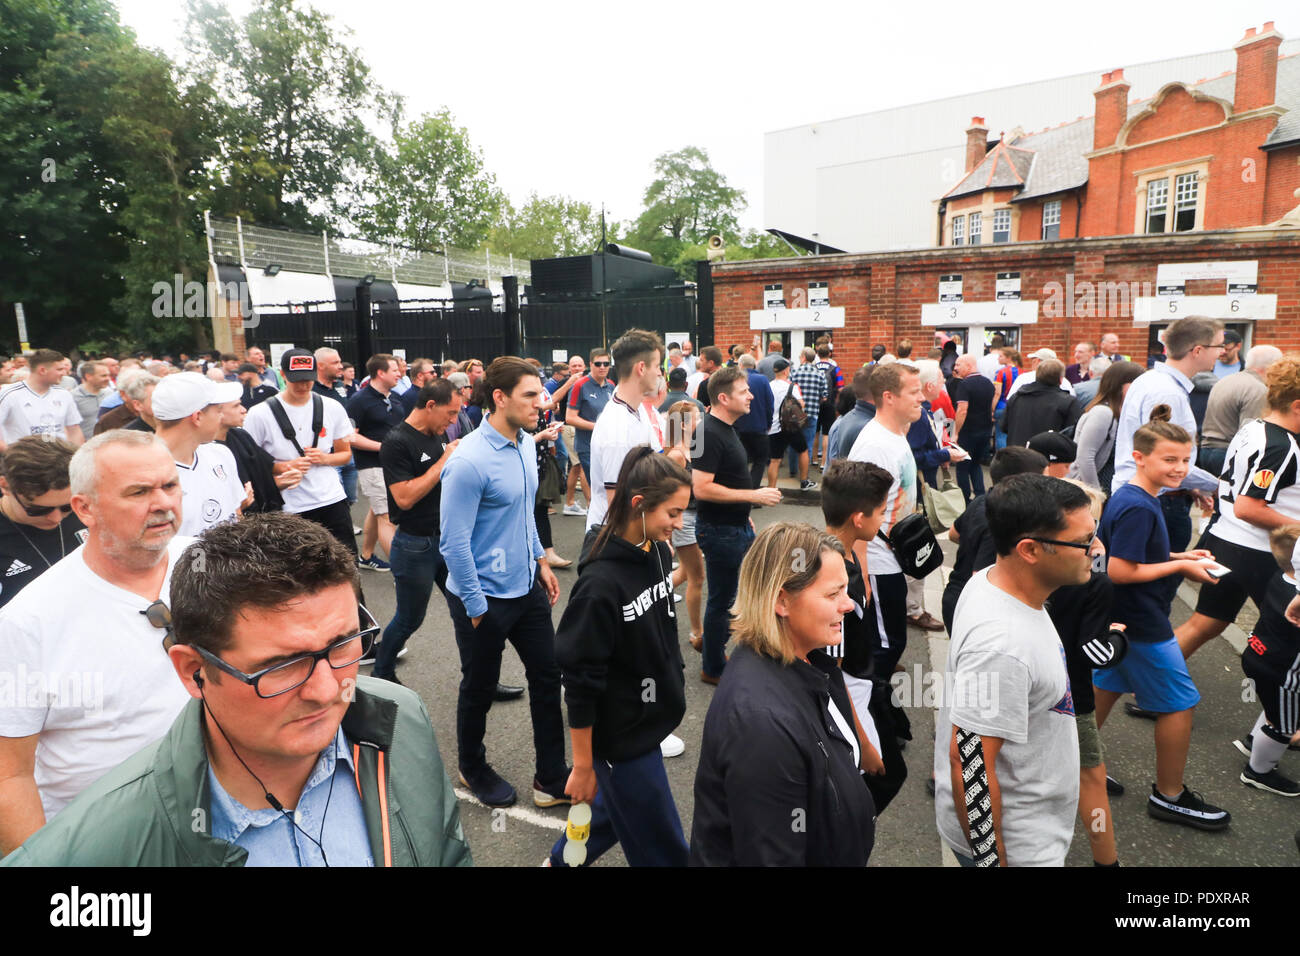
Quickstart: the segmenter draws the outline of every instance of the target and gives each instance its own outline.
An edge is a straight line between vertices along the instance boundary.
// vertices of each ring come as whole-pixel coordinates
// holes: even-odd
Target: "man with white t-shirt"
[[[660,392],[663,345],[657,334],[632,328],[612,344],[611,354],[620,383],[597,419],[591,440],[591,486],[593,493],[587,516],[587,533],[583,548],[584,557],[594,542],[606,515],[627,453],[637,445],[648,444],[657,452],[663,452],[662,426],[657,413],[649,402]],[[660,745],[665,757],[679,756],[685,751],[684,741],[671,733]],[[686,464],[679,451],[674,451],[678,464]]]
[[[716,346],[710,346],[701,350],[697,361],[696,370],[688,375],[686,386],[686,393],[706,406],[710,403],[707,385],[707,381],[714,371],[722,367],[723,357],[721,349]]]
[[[69,470],[73,509],[88,529],[86,542],[29,585],[0,612],[0,678],[16,690],[15,699],[0,706],[0,855],[11,851],[97,779],[143,747],[163,736],[188,698],[162,645],[164,634],[151,622],[165,603],[173,568],[191,539],[177,536],[183,491],[168,447],[152,433],[114,429],[90,440],[74,455]]]
[[[180,534],[195,536],[222,521],[237,520],[252,490],[239,481],[237,462],[229,449],[215,441],[220,426],[223,407],[228,403],[240,403],[244,385],[237,383],[218,383],[194,371],[168,375],[156,386],[153,397],[153,410],[158,423],[157,433],[171,452],[180,476],[183,493]]]
[[[847,456],[849,460],[874,463],[895,476],[886,500],[885,517],[881,529],[887,536],[897,523],[915,511],[918,497],[916,460],[906,437],[911,425],[921,417],[924,396],[919,374],[913,366],[903,363],[878,365],[871,376],[870,387],[876,410],[876,416],[863,427]],[[908,580],[887,542],[878,537],[867,545],[867,562],[871,591],[875,595],[883,628],[875,660],[876,672],[883,675],[892,674],[906,646],[908,619],[907,610]]]
[[[81,426],[82,418],[72,394],[63,388],[55,388],[62,380],[64,355],[51,349],[38,349],[29,356],[30,373],[26,379],[0,389],[0,453],[10,443],[27,436],[34,435],[67,439],[75,448],[85,441]]]
[[[964,588],[956,608],[946,670],[943,706],[937,716],[934,761],[936,822],[941,835],[963,866],[1063,866],[1072,839],[1079,796],[1080,747],[1064,648],[1044,604],[1056,589],[1089,581],[1093,560],[1102,553],[1086,494],[1073,484],[1046,476],[1021,473],[998,482],[985,498],[988,523],[997,552],[996,565],[974,573]]]
[[[312,393],[317,374],[316,360],[312,352],[302,349],[289,349],[282,355],[281,364],[287,383],[283,393],[254,406],[247,415],[243,429],[276,460],[272,470],[277,474],[289,468],[296,468],[303,476],[297,486],[283,489],[284,510],[321,524],[356,555],[357,549],[350,510],[337,469],[353,460],[348,438],[354,432],[342,404]]]

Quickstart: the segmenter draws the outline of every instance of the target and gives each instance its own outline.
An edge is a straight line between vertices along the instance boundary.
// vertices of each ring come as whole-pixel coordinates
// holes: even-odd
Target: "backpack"
[[[785,434],[794,434],[802,431],[806,424],[808,417],[801,403],[794,393],[793,383],[779,405],[778,418],[781,432]]]
[[[290,441],[299,456],[304,456],[304,450],[296,439],[295,430],[282,404],[281,398],[277,395],[267,399],[266,404],[270,407],[271,411],[285,438]],[[312,402],[312,442],[310,447],[317,448],[317,443],[323,432],[323,400],[321,396],[313,392],[311,396]]]
[[[827,386],[825,396],[822,400],[822,405],[834,408],[839,389],[838,384],[838,366],[830,360],[820,360],[818,364],[822,366]]]

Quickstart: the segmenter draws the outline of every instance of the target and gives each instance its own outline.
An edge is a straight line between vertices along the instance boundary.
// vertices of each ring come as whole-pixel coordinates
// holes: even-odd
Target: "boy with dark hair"
[[[847,593],[854,608],[843,616],[841,643],[825,648],[827,655],[838,660],[854,711],[858,735],[863,744],[862,767],[878,813],[894,798],[906,778],[906,768],[895,731],[889,674],[876,674],[873,660],[881,642],[874,599],[867,591],[865,572],[854,551],[855,544],[867,543],[876,536],[884,517],[884,508],[893,479],[887,471],[872,463],[841,460],[830,464],[823,477],[821,502],[827,533],[837,538],[844,547],[848,578]]]

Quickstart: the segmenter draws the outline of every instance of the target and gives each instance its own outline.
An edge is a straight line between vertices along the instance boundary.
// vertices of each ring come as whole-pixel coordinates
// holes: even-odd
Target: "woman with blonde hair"
[[[874,842],[874,803],[861,775],[863,749],[853,725],[853,713],[840,670],[822,649],[842,642],[843,615],[852,609],[842,544],[835,538],[804,524],[781,522],[764,529],[752,544],[741,565],[737,598],[732,610],[732,634],[738,645],[724,672],[706,718],[694,790],[695,810],[691,844],[692,866],[865,866]]]

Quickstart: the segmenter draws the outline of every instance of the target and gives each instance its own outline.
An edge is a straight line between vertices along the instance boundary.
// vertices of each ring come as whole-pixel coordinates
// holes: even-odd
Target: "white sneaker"
[[[575,503],[576,504],[566,504],[563,509],[563,514],[569,516],[585,516],[587,513],[587,509]]]
[[[669,734],[661,743],[661,753],[663,757],[668,758],[679,756],[685,752],[685,745],[682,739],[673,734]]]
[[[358,526],[354,525],[352,530],[354,536],[361,535],[364,529]]]
[[[683,596],[679,593],[674,591],[673,593],[674,603],[679,603],[683,600]]]

